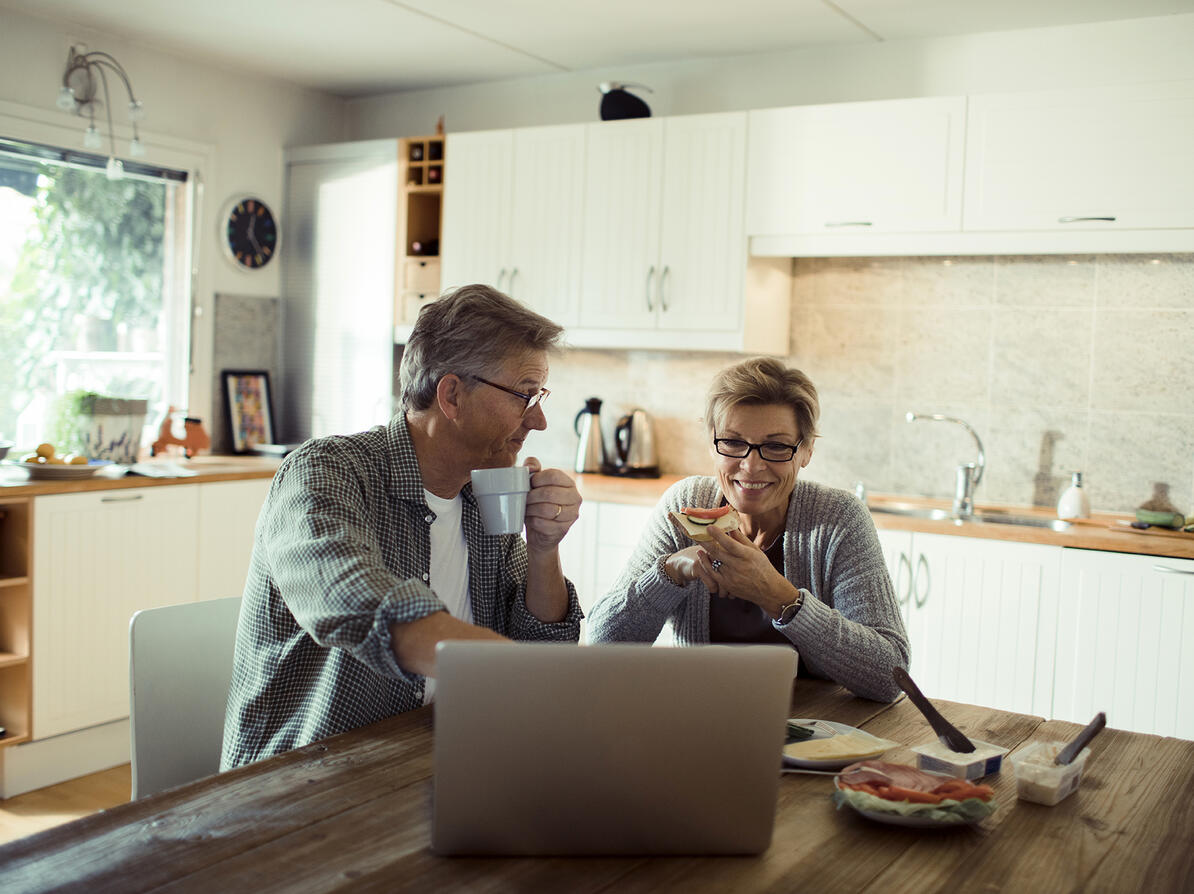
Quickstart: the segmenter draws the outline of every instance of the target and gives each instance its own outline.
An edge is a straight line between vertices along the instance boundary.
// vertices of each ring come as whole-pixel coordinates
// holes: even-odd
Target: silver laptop
[[[437,646],[438,679],[435,706],[433,852],[445,854],[575,855],[580,854],[737,854],[762,852],[770,844],[797,653],[783,646],[715,646],[671,648],[636,645],[591,646],[454,641]]]

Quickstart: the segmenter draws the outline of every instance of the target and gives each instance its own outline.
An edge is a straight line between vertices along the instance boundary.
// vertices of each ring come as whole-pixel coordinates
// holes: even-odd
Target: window
[[[152,426],[169,404],[186,407],[187,393],[190,295],[187,259],[190,196],[185,173],[125,162],[125,177],[113,180],[105,174],[106,157],[0,138],[0,437],[14,440],[21,449],[50,439],[57,396],[79,389],[120,397],[147,398],[150,409],[147,425]]]

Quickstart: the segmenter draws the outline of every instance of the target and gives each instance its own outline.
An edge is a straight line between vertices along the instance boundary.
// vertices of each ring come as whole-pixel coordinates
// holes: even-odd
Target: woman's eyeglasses
[[[802,440],[795,445],[791,445],[778,442],[767,442],[760,444],[751,443],[744,440],[728,438],[714,438],[713,441],[716,452],[724,456],[735,458],[747,458],[752,451],[757,450],[760,457],[764,460],[770,462],[789,462],[804,441]]]
[[[526,401],[526,405],[523,411],[524,415],[548,397],[551,391],[546,388],[541,388],[538,392],[531,394],[518,391],[488,380],[478,376],[470,376],[480,382],[491,386],[507,393],[518,397]]]

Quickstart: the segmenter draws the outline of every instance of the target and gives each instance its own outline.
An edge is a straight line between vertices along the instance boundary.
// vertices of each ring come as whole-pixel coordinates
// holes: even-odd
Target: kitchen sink
[[[1062,520],[1043,517],[1020,515],[999,510],[985,510],[975,513],[967,519],[953,518],[948,510],[901,503],[869,504],[868,509],[873,513],[888,514],[937,521],[952,521],[955,525],[974,524],[996,524],[1050,529],[1056,531],[1066,531],[1072,527],[1071,523]]]
[[[868,509],[873,513],[879,513],[933,520],[951,520],[950,513],[946,510],[938,508],[930,508],[908,504],[894,503],[885,503],[887,504],[868,505]]]

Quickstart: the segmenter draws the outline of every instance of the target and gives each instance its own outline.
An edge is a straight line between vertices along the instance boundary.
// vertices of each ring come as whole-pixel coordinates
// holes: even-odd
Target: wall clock
[[[243,196],[232,199],[225,207],[220,219],[222,228],[221,241],[225,255],[240,269],[249,270],[262,268],[276,256],[280,245],[280,231],[276,217],[267,203],[254,196]]]

